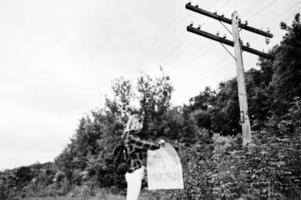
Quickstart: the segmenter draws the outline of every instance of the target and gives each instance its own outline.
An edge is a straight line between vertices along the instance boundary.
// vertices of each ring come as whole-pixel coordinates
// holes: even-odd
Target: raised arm
[[[131,142],[134,146],[135,148],[140,149],[151,150],[155,150],[160,148],[160,145],[156,143],[151,142],[144,140],[141,139],[132,135],[129,135],[128,138],[129,142]]]

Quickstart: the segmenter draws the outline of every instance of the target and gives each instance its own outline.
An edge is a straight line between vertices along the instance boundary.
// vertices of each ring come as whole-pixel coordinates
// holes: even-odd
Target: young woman
[[[125,131],[125,146],[130,156],[130,166],[128,171],[125,176],[127,183],[127,196],[126,200],[138,200],[141,188],[141,185],[144,174],[144,171],[146,166],[146,162],[147,150],[152,150],[159,149],[161,145],[164,145],[165,141],[161,139],[159,143],[154,143],[144,140],[138,136],[142,134],[141,132],[143,125],[143,119],[141,115],[135,114],[130,117],[127,123]]]

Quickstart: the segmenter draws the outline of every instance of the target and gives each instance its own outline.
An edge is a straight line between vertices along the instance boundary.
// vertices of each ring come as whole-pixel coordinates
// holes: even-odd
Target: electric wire
[[[167,49],[171,49],[167,46],[169,45],[164,45],[166,46],[164,49],[164,47],[160,49],[157,51],[155,51],[156,56],[162,54],[163,51],[163,55],[166,50]],[[180,40],[178,39],[182,37],[180,36],[184,34],[181,34],[181,35],[175,38],[175,40],[170,41],[173,43],[177,42],[177,40]],[[210,5],[212,6],[215,6],[218,1],[219,0],[217,0],[213,2],[214,3]],[[145,64],[148,59],[149,61],[149,58],[146,58],[143,62],[142,64]],[[155,57],[154,54],[150,54],[152,55],[149,55],[149,57]],[[171,51],[175,51],[173,50],[176,49],[176,47],[174,47],[175,48],[171,50]],[[181,45],[181,46],[185,44],[180,43]],[[169,55],[172,53],[168,53]],[[185,38],[184,40],[186,41]]]
[[[274,3],[278,1],[276,0],[274,0],[267,5],[263,7],[259,10],[247,18],[247,20],[249,20],[257,16],[263,11],[274,4]]]
[[[274,17],[271,21],[263,23],[265,24],[263,25],[269,25],[269,27],[273,27],[277,25],[277,23],[281,23],[277,21],[279,18],[283,18],[292,15],[292,13],[286,13],[290,10],[296,6],[301,3],[301,2],[297,2],[297,3],[291,6],[287,9],[281,13],[276,17]],[[257,36],[255,35],[251,36],[250,36],[244,39],[252,40]],[[296,11],[301,9],[299,8]]]
[[[290,18],[293,18],[295,14],[296,13],[290,13],[288,16],[287,14],[285,19],[284,17],[284,21],[285,21]],[[259,38],[255,40],[253,40],[253,42],[255,45],[259,42],[260,38]],[[277,22],[272,23],[275,25],[271,26],[272,27],[279,26],[278,23],[281,23],[277,21]],[[299,9],[300,11],[300,8]]]
[[[228,4],[228,2],[229,4],[231,0],[227,0],[222,6],[224,6]],[[217,0],[210,6],[214,7],[218,1],[219,0]],[[203,26],[208,20],[207,18],[200,26]],[[171,55],[172,57],[173,52],[172,54],[173,51],[170,51],[172,52],[167,55],[170,55],[166,58],[168,59]],[[188,43],[184,44],[183,42],[180,47],[181,48],[185,45],[186,47]],[[194,41],[189,42],[191,43]]]
[[[230,34],[232,35],[231,31],[228,29],[226,28],[228,27],[225,27]],[[227,50],[229,49],[226,49],[229,54],[230,52],[230,55],[232,55],[230,51]],[[227,1],[226,4],[227,4],[231,1]],[[224,26],[224,25],[222,22],[221,24]],[[197,62],[200,60],[198,59],[196,62]],[[216,62],[218,63],[220,59]],[[223,61],[222,59],[221,62]],[[212,66],[214,66],[213,64]],[[208,51],[207,52],[208,54]]]
[[[212,65],[211,64],[210,68],[218,63],[224,62],[224,59],[220,60],[219,58],[219,61],[218,61]],[[251,18],[254,17],[262,12],[261,10],[263,10],[265,9],[261,9],[259,10],[261,11],[257,11],[255,16],[254,13],[251,17]],[[291,9],[293,7],[299,4],[300,3],[301,3],[301,2],[300,2],[299,2],[295,4],[285,11],[283,12],[287,12],[286,11]],[[275,3],[275,1],[274,1],[271,3],[267,6],[265,6],[265,8],[269,7],[273,4],[272,3]],[[229,49],[226,49],[228,53],[231,53],[227,50]],[[278,19],[273,19],[273,21],[277,20]],[[280,16],[276,17],[279,18],[279,17]]]
[[[183,45],[187,44],[184,39],[184,41],[179,41],[181,42],[177,43],[178,41],[178,38],[180,38],[182,36],[177,37],[175,38],[177,39],[173,40],[173,44],[175,44],[172,49],[172,50],[167,53],[165,57],[165,61],[167,59],[175,52],[174,49],[180,45],[180,47],[183,47]],[[254,13],[254,14],[249,17],[250,18],[248,19],[253,18],[260,14],[264,9],[265,8],[267,8],[271,6],[277,1],[275,0],[274,1],[267,5],[262,8]],[[230,0],[224,3],[225,5],[231,2],[230,1]],[[206,50],[207,53],[210,51]],[[165,51],[164,48],[163,50]],[[216,0],[215,2],[217,2]],[[174,42],[175,40],[176,42]],[[199,54],[198,52],[197,54]],[[162,50],[161,51],[162,53]]]
[[[173,19],[169,21],[168,25],[164,27],[164,29],[157,34],[154,38],[153,43],[151,43],[150,48],[145,52],[147,53],[143,55],[137,59],[138,63],[141,63],[141,60],[143,60],[147,58],[147,56],[151,55],[154,50],[161,44],[162,40],[164,40],[164,36],[172,25],[176,24],[178,18],[180,18],[180,15],[176,15],[176,16],[172,18]]]
[[[262,9],[261,9],[252,15],[251,17],[255,17],[257,15],[263,11],[261,10],[265,10],[263,9],[269,7],[274,3],[275,3],[275,0],[274,1],[266,6]],[[220,43],[223,47],[231,56],[231,57],[235,59],[235,58],[231,52],[221,43]],[[220,22],[229,33],[232,34],[226,26],[225,28],[225,25],[221,22]],[[216,62],[218,63],[221,61]],[[213,66],[216,64],[211,65]]]
[[[221,7],[223,7],[230,3],[231,0],[227,0]]]
[[[276,26],[278,18],[283,16],[287,16],[287,11],[291,10],[293,8],[297,5],[301,3],[301,2],[298,2],[294,4],[284,11],[278,15],[277,15],[276,19],[275,17],[271,20],[273,21],[269,21],[269,24],[268,24],[270,28],[274,27],[274,25]],[[253,45],[258,43],[259,41],[262,37],[260,38],[257,37],[259,35],[250,35],[243,39],[250,41],[252,41],[252,43]],[[272,6],[272,3],[276,2],[275,1],[275,0],[268,5],[263,7],[264,8],[266,8]],[[257,11],[256,14],[257,12],[256,16],[254,14],[253,17],[256,17],[260,12]],[[276,21],[276,24],[273,23]],[[259,10],[263,10],[265,9],[261,9]],[[255,39],[256,37],[258,38],[256,39]],[[267,24],[266,22],[265,25]],[[250,43],[249,41],[248,43]],[[264,52],[264,49],[263,50]]]

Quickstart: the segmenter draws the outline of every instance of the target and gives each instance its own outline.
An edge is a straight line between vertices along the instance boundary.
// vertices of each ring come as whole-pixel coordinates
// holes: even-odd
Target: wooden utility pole
[[[243,145],[245,145],[249,143],[251,143],[251,130],[249,117],[248,112],[247,95],[245,83],[244,72],[243,62],[239,32],[239,20],[237,12],[235,10],[232,15],[232,30],[234,45],[235,60],[236,64],[237,72],[238,96],[239,98],[240,116],[240,121],[242,128]]]
[[[240,23],[240,20],[236,11],[232,15],[232,19],[229,19],[221,15],[207,11],[198,7],[198,5],[193,6],[191,3],[187,3],[185,7],[189,10],[193,11],[206,16],[217,20],[222,23],[222,22],[227,23],[232,25],[232,29],[233,41],[229,40],[224,37],[220,37],[207,32],[200,29],[202,27],[194,28],[192,24],[187,27],[187,31],[191,32],[215,41],[219,42],[223,45],[224,44],[234,47],[234,52],[235,54],[234,58],[236,63],[237,73],[237,79],[238,91],[240,114],[240,122],[242,127],[243,145],[251,144],[251,130],[249,116],[248,112],[247,95],[245,83],[243,61],[242,54],[242,50],[246,51],[253,54],[269,59],[273,59],[272,55],[265,53],[249,47],[249,45],[243,46],[239,34],[239,28],[261,35],[270,38],[274,36],[270,33],[248,26],[247,23],[243,24]]]

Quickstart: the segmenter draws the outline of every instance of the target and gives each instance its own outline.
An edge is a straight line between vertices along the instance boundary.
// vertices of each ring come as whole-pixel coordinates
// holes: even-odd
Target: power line
[[[285,13],[290,10],[296,6],[301,3],[300,1],[299,3],[295,4],[288,9],[279,16],[278,16],[271,21],[270,23],[274,23],[275,19],[276,21],[280,16],[281,18],[284,13],[284,16],[287,16],[287,14],[290,15],[291,13]],[[299,8],[295,11],[300,10],[300,8]]]
[[[271,4],[273,4],[278,0],[274,0],[267,5],[262,8],[253,14],[254,15],[249,16],[247,20],[249,20],[254,17],[255,17],[263,11],[269,7],[273,5]]]
[[[194,57],[197,56],[200,58],[196,60],[196,62],[205,57],[205,55],[206,55],[211,52],[211,50],[205,49],[203,49],[203,50],[199,52],[200,51],[195,50],[195,52],[193,56],[190,57]],[[182,45],[182,49],[183,48],[187,46],[189,46],[193,43],[192,39],[189,43],[184,43],[186,44]],[[164,60],[168,60],[168,57],[169,59],[172,55],[173,57],[174,51],[171,51],[171,54]]]
[[[228,2],[229,4],[231,0],[227,0],[222,6],[222,7],[228,4]],[[167,55],[169,56],[166,58],[165,59],[165,60],[170,57],[170,56],[174,54],[173,53],[171,50],[172,53],[168,53]],[[231,32],[227,29],[228,28],[224,26],[228,31],[231,35]],[[213,4],[213,5],[217,3],[217,2],[216,0]],[[204,25],[207,21],[207,20],[203,23]],[[181,43],[181,46],[183,46],[183,43]],[[223,25],[222,22],[221,24]]]
[[[176,44],[172,50],[168,52],[169,53],[165,56],[164,60],[168,60],[171,56],[173,56],[176,51],[173,50],[176,49],[180,49],[184,47],[185,46],[192,44],[194,41],[192,40],[188,42],[185,42],[188,40],[184,39],[183,41],[178,44]],[[200,25],[198,26],[201,26],[205,24],[205,22],[204,22]],[[183,32],[183,33],[182,35],[186,33],[187,32]],[[208,53],[208,50],[207,51]]]
[[[151,54],[151,56],[150,56],[144,60],[142,64],[144,64],[148,61],[153,59],[155,57],[159,56],[167,50],[165,49],[170,49],[170,44],[169,46],[167,45],[165,46],[161,44],[161,48],[160,48],[156,51]],[[173,47],[175,43],[176,45],[177,43],[181,37],[182,35],[182,33],[181,33],[177,35],[174,40],[171,41],[173,42],[172,45]],[[168,44],[170,43],[166,43],[164,44]]]
[[[250,8],[254,9],[255,8],[259,6],[260,6],[263,1],[261,0],[257,1],[249,1],[250,3],[246,5],[244,4],[245,9],[241,11],[242,15],[244,13],[248,13],[250,10]]]
[[[154,52],[156,52],[160,51],[161,48],[162,50],[162,43],[167,39],[165,38],[170,36],[165,34],[162,34],[160,38],[159,37],[159,41],[158,39],[156,44],[158,45],[153,45],[151,49],[147,55],[146,53],[146,55],[141,63],[143,64],[148,60],[149,60],[150,57],[153,56]],[[167,27],[165,30],[165,33],[167,33],[169,29]],[[179,23],[172,23],[176,25],[177,24]],[[171,25],[167,26],[170,27],[171,27]],[[179,19],[179,18],[180,17],[176,18]],[[176,22],[178,21],[173,21]]]
[[[151,48],[148,51],[150,55],[154,49],[159,45],[160,45],[163,39],[162,39],[165,33],[167,33],[167,32],[172,25],[176,24],[177,20],[183,16],[183,12],[182,15],[176,15],[173,17],[172,17],[167,26],[165,26],[163,30],[158,32],[159,33],[155,36],[155,40],[152,41],[155,41],[151,44]],[[145,59],[146,58],[144,54],[142,58],[142,56],[137,59],[138,60],[142,59],[143,58]]]
[[[170,30],[167,28],[171,28],[173,24],[174,24],[181,18],[179,17],[175,18],[174,18],[173,22],[167,27],[165,29],[162,35],[164,36],[158,39],[160,39],[161,40],[157,40],[155,44],[151,50],[147,56],[144,56],[145,58],[143,62],[144,63],[151,59],[152,60],[156,58],[152,58],[154,54],[159,56],[161,57],[160,60],[167,60],[176,53],[178,49],[183,48],[183,46],[187,46],[190,43],[192,43],[192,41],[186,42],[186,40],[184,39],[182,39],[182,35],[181,34],[176,37],[172,40],[171,40],[167,43],[172,45],[159,45],[162,40],[164,41],[165,36],[168,36],[163,34],[166,33]],[[233,3],[233,1],[229,0],[222,5],[216,7],[222,7],[230,3],[230,2]],[[261,9],[257,11],[253,14],[254,16],[259,14],[260,12],[261,14],[261,10],[265,10],[262,8]],[[216,1],[210,6],[215,6],[218,1]],[[206,52],[211,51],[211,48],[210,48]],[[170,50],[169,50],[171,46],[174,47]],[[196,54],[200,54],[198,51]],[[267,5],[264,7],[268,7]],[[205,21],[205,22],[206,23],[208,20]],[[158,37],[160,35],[159,33]],[[260,4],[255,4],[258,5]],[[248,7],[250,6],[245,6]],[[170,51],[165,51],[168,50]]]
[[[289,7],[291,8],[286,9],[281,15],[279,15],[275,18],[273,18],[272,22],[276,20],[288,11],[292,8],[301,3],[301,2],[298,2],[293,5]],[[262,12],[260,10],[265,10],[261,8],[259,11],[256,12],[256,16],[257,15]],[[269,6],[264,6],[266,7],[270,7],[272,5],[270,2]],[[219,59],[218,62],[222,62],[224,61]],[[256,37],[256,35],[252,36],[251,37],[252,38]],[[249,39],[250,37],[248,37],[246,38]],[[253,14],[254,16],[255,18],[255,14]],[[254,40],[256,41],[260,40],[258,39],[259,40]],[[273,0],[272,4],[274,2]],[[271,25],[271,23],[268,24]]]
[[[149,59],[152,59],[149,57],[155,57],[153,56],[154,54],[154,53],[151,53],[155,51],[155,54],[156,55],[160,55],[160,53],[165,52],[166,49],[170,49],[169,48],[167,45],[164,49],[164,46],[162,47],[162,44],[159,46],[157,46],[162,48],[160,48],[158,48],[160,49],[156,51],[156,49],[158,49],[157,47],[151,49],[154,51],[150,51],[150,52],[141,63],[142,63],[142,65],[146,63]],[[177,37],[173,40],[170,42],[174,43],[178,41],[180,37],[179,36]],[[211,7],[215,6],[218,1],[218,0],[214,1],[210,6]],[[168,55],[170,55],[173,53],[168,53]],[[182,47],[182,45],[184,44],[180,43]],[[205,24],[205,23],[206,22],[202,23]],[[164,29],[167,30],[169,29]],[[186,41],[185,38],[184,40]],[[161,43],[156,43],[159,44]]]
[[[264,25],[267,25],[267,23],[269,27],[274,27],[271,25],[275,23],[274,22],[283,16],[288,16],[286,15],[288,11],[294,8],[299,4],[301,3],[301,2],[298,2],[294,4],[281,13],[277,14],[278,15],[268,22],[265,22]],[[246,39],[253,42],[254,44],[254,37],[255,39],[256,35],[251,35],[253,36],[248,36],[244,39]],[[256,38],[255,43],[259,40],[257,39]],[[256,16],[260,13],[258,11]],[[275,0],[272,2],[273,3]],[[262,8],[261,10],[263,10]],[[254,16],[255,18],[255,15]]]
[[[224,27],[225,27],[227,31],[231,34],[232,34],[230,30],[229,32],[229,30],[224,24],[220,22],[223,26]],[[229,0],[223,4],[222,7],[225,5],[226,5],[231,1]],[[253,15],[255,15],[260,13],[260,11],[257,11],[256,14]],[[276,1],[278,0],[273,0]],[[268,7],[268,6],[264,6],[267,7]],[[264,9],[259,9],[262,10]],[[272,5],[268,5],[270,6]],[[228,53],[230,53],[229,51]],[[233,2],[233,1],[232,0],[232,2]],[[248,6],[247,5],[247,7],[248,7]]]
[[[277,15],[277,17],[275,17],[270,21],[267,23],[266,21],[265,24],[266,26],[268,23],[269,27],[273,27],[277,24],[275,23],[281,23],[275,20],[277,20],[282,17],[286,16],[291,17],[289,16],[293,14],[289,13],[286,13],[290,10],[296,6],[301,3],[301,2],[299,2],[291,6],[280,14],[281,15]],[[257,36],[253,35],[255,36],[250,36],[245,39],[252,40]],[[301,9],[299,8],[297,8],[296,11]],[[257,41],[256,39],[255,41]]]
[[[231,0],[227,0],[221,7],[223,7],[227,5],[229,3],[230,3]]]
[[[203,53],[205,53],[205,55],[211,52],[210,50],[206,50],[205,48],[205,50],[201,52],[197,52],[196,55],[201,55],[200,59],[205,56],[204,55]],[[227,5],[229,3],[230,3],[231,0],[229,0],[222,5],[222,6]],[[203,23],[205,23],[209,20],[207,20]],[[199,59],[198,58],[196,62],[198,62]],[[219,60],[218,61],[219,63]]]
[[[213,66],[215,66],[219,64],[219,63],[223,63],[223,65],[224,67],[226,62],[227,64],[230,60],[228,56],[226,55],[225,55],[221,57],[218,57],[218,60],[211,65],[210,66],[206,65],[205,69],[203,70],[206,71],[206,75],[207,74],[211,72],[215,72],[219,69]],[[209,51],[205,49],[204,51],[203,49],[203,51],[199,53],[199,52],[195,54],[199,55],[197,60],[194,62],[196,63],[198,62],[205,57],[205,55],[209,54],[210,53],[212,52],[210,51]],[[227,2],[225,3],[227,3],[231,2],[229,1]]]
[[[215,5],[217,5],[215,4],[219,1],[217,0],[216,0],[212,3],[214,4],[212,4],[208,7],[213,7]]]

